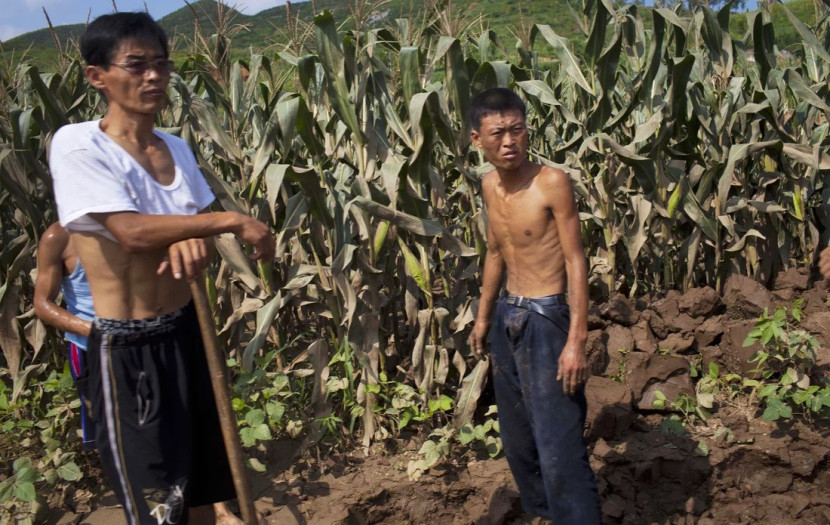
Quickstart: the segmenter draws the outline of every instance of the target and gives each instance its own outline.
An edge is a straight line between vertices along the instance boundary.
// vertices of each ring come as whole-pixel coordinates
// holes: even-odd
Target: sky
[[[43,12],[44,7],[53,25],[85,23],[89,14],[91,20],[97,16],[113,12],[113,1],[119,11],[144,11],[145,7],[156,20],[187,5],[183,0],[0,0],[0,41],[4,41],[19,35],[48,26]],[[235,3],[229,0],[227,4],[248,15],[252,15],[269,8],[284,4],[284,0],[239,0]]]

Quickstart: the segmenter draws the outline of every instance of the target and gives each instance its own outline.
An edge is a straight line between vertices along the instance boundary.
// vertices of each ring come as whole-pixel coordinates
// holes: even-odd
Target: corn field
[[[478,180],[488,167],[471,145],[465,117],[472,94],[496,85],[514,89],[527,101],[532,159],[568,171],[577,193],[594,301],[617,291],[632,296],[704,285],[718,287],[735,272],[769,284],[779,270],[812,264],[830,231],[828,96],[830,34],[827,14],[812,28],[791,17],[803,41],[799,51],[785,60],[778,55],[769,15],[763,8],[748,21],[748,32],[740,42],[729,37],[730,2],[720,10],[617,7],[608,0],[586,0],[579,19],[587,44],[577,50],[545,24],[530,26],[512,43],[500,42],[492,31],[474,32],[474,24],[450,24],[440,11],[421,20],[400,19],[380,28],[357,16],[345,30],[328,12],[318,13],[310,25],[293,19],[291,41],[278,53],[231,61],[228,54],[234,27],[226,25],[175,56],[180,66],[169,85],[169,106],[159,117],[158,126],[189,141],[221,207],[249,214],[272,225],[278,252],[273,262],[253,265],[233,236],[216,241],[221,257],[209,272],[208,285],[221,344],[230,352],[236,391],[235,408],[247,417],[248,443],[279,433],[359,439],[365,445],[394,434],[411,422],[444,416],[459,425],[472,419],[487,375],[487,361],[471,361],[465,338],[476,308],[485,244],[485,221]],[[61,125],[102,117],[106,108],[100,96],[85,83],[82,63],[69,49],[50,73],[25,63],[2,65],[0,85],[0,336],[6,417],[31,417],[19,400],[36,394],[49,370],[63,365],[60,337],[33,316],[32,298],[37,238],[56,217],[46,157],[51,136]],[[441,395],[455,400],[452,410],[435,410]]]

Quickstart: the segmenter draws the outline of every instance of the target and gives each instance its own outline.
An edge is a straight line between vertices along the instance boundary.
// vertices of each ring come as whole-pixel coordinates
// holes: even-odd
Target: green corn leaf
[[[591,95],[595,95],[595,92],[583,75],[578,59],[575,54],[571,51],[567,40],[556,34],[549,25],[540,24],[536,24],[532,30],[531,35],[531,40],[535,39],[536,35],[540,35],[556,50],[561,65],[572,80],[586,92]]]
[[[242,359],[242,367],[244,371],[249,372],[253,369],[253,359],[256,354],[264,344],[273,323],[276,318],[278,312],[284,305],[287,300],[283,300],[281,292],[278,292],[275,297],[262,308],[257,311],[256,328],[253,338],[244,349]]]
[[[808,85],[800,75],[794,70],[788,68],[784,73],[784,78],[787,86],[799,99],[824,111],[830,113],[830,106],[816,94],[814,89]]]
[[[401,48],[399,58],[399,66],[401,74],[401,84],[405,102],[410,101],[414,95],[421,91],[421,84],[420,80],[421,70],[421,51],[419,47],[415,46],[406,46]]]
[[[355,104],[346,81],[347,75],[344,54],[340,44],[336,29],[334,18],[330,11],[326,10],[314,16],[314,29],[317,45],[317,57],[325,72],[331,101],[333,108],[352,133],[354,139],[358,146],[364,146],[366,141],[359,124]]]
[[[805,49],[809,48],[827,63],[830,63],[830,54],[818,39],[815,32],[811,30],[797,17],[793,13],[784,2],[778,5],[784,12],[792,25],[796,30],[802,39]]]
[[[398,240],[399,247],[404,256],[406,268],[408,273],[414,280],[422,291],[427,295],[431,295],[431,288],[426,273],[419,260],[406,245],[399,235]]]

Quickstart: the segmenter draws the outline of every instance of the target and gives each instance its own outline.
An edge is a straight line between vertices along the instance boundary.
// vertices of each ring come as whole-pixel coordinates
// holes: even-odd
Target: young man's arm
[[[207,254],[207,247],[201,239],[224,233],[233,233],[242,241],[253,246],[255,251],[251,258],[267,261],[274,257],[275,241],[268,226],[248,216],[233,212],[202,213],[194,215],[148,215],[131,212],[90,214],[90,216],[105,226],[119,242],[124,250],[129,253],[138,253],[170,247],[170,258],[171,269],[176,273],[176,264],[180,273],[183,269],[190,278],[203,268]]]
[[[560,358],[559,363],[557,380],[562,380],[564,392],[570,395],[576,392],[580,384],[588,378],[588,372],[584,349],[587,338],[587,319],[588,297],[587,266],[582,241],[579,217],[570,180],[567,174],[559,170],[549,170],[545,187],[552,209],[565,261],[570,319],[569,336]]]
[[[485,258],[482,280],[481,295],[475,323],[468,340],[472,351],[476,357],[480,358],[484,356],[486,352],[484,341],[488,332],[493,309],[500,290],[504,271],[504,261],[499,244],[493,232],[491,223],[488,219],[487,232],[487,252]],[[487,191],[483,190],[485,208],[487,201]]]
[[[55,301],[59,293],[64,272],[63,265],[63,253],[69,241],[68,233],[56,223],[48,228],[40,240],[38,250],[38,274],[35,282],[34,299],[35,314],[44,322],[62,331],[76,334],[87,337],[91,328],[91,322],[81,319],[58,305]]]

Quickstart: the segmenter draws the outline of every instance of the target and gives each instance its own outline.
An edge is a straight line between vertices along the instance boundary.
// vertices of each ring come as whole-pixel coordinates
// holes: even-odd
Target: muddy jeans
[[[493,362],[493,374],[501,436],[507,460],[519,489],[523,508],[527,512],[551,519],[556,524],[597,524],[602,521],[595,478],[589,464],[583,430],[586,414],[586,402],[583,387],[573,397],[564,394],[562,382],[556,380],[559,357],[567,340],[569,324],[569,308],[561,294],[532,300],[536,305],[510,305],[504,296],[498,300],[491,333],[491,351]]]

